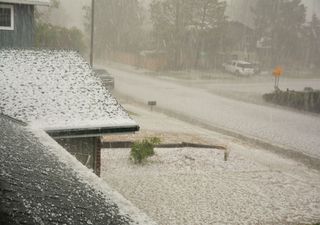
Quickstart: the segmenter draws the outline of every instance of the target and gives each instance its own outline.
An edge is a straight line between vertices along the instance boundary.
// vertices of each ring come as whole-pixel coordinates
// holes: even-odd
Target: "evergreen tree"
[[[197,1],[189,0],[153,0],[151,7],[151,17],[153,24],[154,35],[158,44],[158,47],[166,50],[169,56],[169,60],[172,64],[172,69],[179,69],[187,67],[191,65],[197,67],[200,55],[205,50],[212,53],[217,50],[218,41],[217,37],[221,36],[221,32],[218,31],[223,25],[225,21],[224,12],[225,14],[226,3],[218,0],[201,0]]]
[[[187,0],[186,1],[180,0],[167,0],[163,1],[159,0],[154,0],[151,5],[151,19],[153,23],[153,31],[156,41],[158,48],[167,50],[168,54],[169,60],[173,69],[177,69],[181,68],[182,64],[183,44],[185,36],[186,31],[186,27],[190,22],[187,20],[191,17],[190,15],[191,11],[187,8],[188,4],[186,4]]]
[[[96,1],[95,8],[95,46],[100,46],[100,48],[95,49],[96,54],[101,57],[102,57],[111,52],[116,51],[135,52],[140,50],[142,44],[141,41],[141,26],[143,21],[141,9],[140,5],[138,0],[105,0],[103,1]],[[89,11],[86,13],[90,15]]]
[[[193,1],[193,17],[192,21],[195,31],[196,35],[195,42],[196,40],[194,51],[196,53],[194,61],[194,66],[198,68],[198,64],[200,57],[201,52],[210,51],[207,53],[215,54],[219,50],[219,46],[221,43],[222,33],[222,29],[226,23],[225,11],[226,7],[226,3],[216,0],[200,0],[198,1]]]
[[[254,16],[257,39],[265,38],[271,40],[269,59],[269,63],[273,66],[279,64],[288,63],[288,61],[294,61],[298,60],[301,52],[301,47],[300,42],[303,35],[303,26],[305,22],[306,12],[306,8],[301,2],[301,0],[258,0],[255,7],[252,9]]]
[[[307,51],[307,62],[314,68],[320,68],[320,19],[314,14],[310,23],[307,27],[307,31],[306,34],[307,38],[306,42],[308,46],[306,47]]]

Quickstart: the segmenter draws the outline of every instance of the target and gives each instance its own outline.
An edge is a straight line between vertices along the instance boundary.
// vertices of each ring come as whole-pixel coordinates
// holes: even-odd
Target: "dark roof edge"
[[[111,127],[93,128],[77,129],[57,130],[47,130],[46,132],[52,137],[60,138],[67,137],[75,137],[73,138],[80,137],[95,137],[102,136],[107,134],[122,133],[129,133],[139,131],[140,127],[137,125],[132,125],[134,126],[120,127]]]
[[[0,0],[0,5],[1,3],[8,4],[14,4],[31,5],[48,6],[50,6],[50,1],[48,0],[31,0],[27,1],[23,0]]]
[[[0,112],[0,117],[3,117],[9,120],[19,124],[23,126],[27,126],[27,123],[21,120],[13,118],[13,117],[7,115]]]

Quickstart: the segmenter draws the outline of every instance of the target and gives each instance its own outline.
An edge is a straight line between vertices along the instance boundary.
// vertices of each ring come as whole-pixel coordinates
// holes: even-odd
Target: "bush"
[[[56,26],[46,23],[37,23],[35,31],[35,46],[39,48],[47,48],[62,49],[66,49],[78,51],[82,53],[85,52],[86,48],[84,41],[84,36],[82,32],[78,29],[74,27],[69,29],[67,28]]]
[[[134,142],[131,148],[130,157],[131,160],[135,163],[140,164],[147,158],[154,155],[155,154],[154,150],[154,146],[160,143],[160,139],[156,137],[151,138],[145,139],[141,141]]]
[[[270,102],[284,106],[295,108],[300,110],[304,110],[317,113],[320,113],[320,91],[302,92],[287,90],[289,91],[276,91],[272,93],[264,94],[263,97],[265,101]]]

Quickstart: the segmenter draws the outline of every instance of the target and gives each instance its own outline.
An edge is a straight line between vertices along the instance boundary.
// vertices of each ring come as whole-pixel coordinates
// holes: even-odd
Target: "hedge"
[[[320,113],[320,91],[301,91],[299,92],[292,90],[283,91],[279,90],[274,91],[276,92],[264,94],[263,97],[265,101],[280,105],[285,106],[291,107],[299,110],[303,110],[318,113]]]

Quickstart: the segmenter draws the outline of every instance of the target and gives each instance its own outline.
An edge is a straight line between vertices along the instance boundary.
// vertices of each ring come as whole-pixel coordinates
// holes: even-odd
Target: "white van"
[[[253,75],[255,72],[254,65],[248,62],[244,61],[236,60],[234,60],[229,63],[224,63],[223,66],[226,71],[237,75]]]

